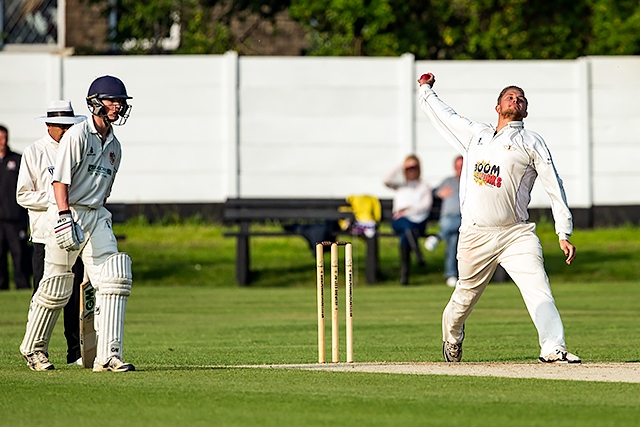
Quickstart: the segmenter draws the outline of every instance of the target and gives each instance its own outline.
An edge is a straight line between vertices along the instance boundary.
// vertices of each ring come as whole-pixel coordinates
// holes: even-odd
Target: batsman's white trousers
[[[530,316],[538,332],[541,350],[540,355],[545,356],[557,349],[566,350],[564,338],[564,330],[561,318],[555,304],[544,265],[541,244],[535,232],[536,227],[534,223],[522,223],[507,227],[478,227],[463,223],[461,227],[457,254],[459,271],[459,281],[443,313],[443,340],[452,343],[462,343],[464,336],[464,324],[492,277],[498,264],[502,265],[519,288]]]
[[[111,213],[105,208],[95,209],[73,206],[72,213],[75,222],[79,224],[84,234],[84,240],[80,245],[80,250],[69,252],[58,247],[53,230],[54,224],[58,218],[57,206],[52,205],[47,212],[48,234],[46,238],[44,275],[41,284],[48,278],[70,272],[78,256],[82,258],[85,268],[85,272],[96,289],[98,295],[100,288],[102,266],[108,257],[118,252],[116,239],[112,229]],[[44,306],[42,315],[30,315],[27,325],[27,332],[21,346],[22,353],[27,354],[38,349],[37,344],[46,349],[58,315],[49,315],[47,311],[51,309]],[[30,312],[34,311],[39,307],[32,301],[39,301],[40,288],[32,299]],[[61,306],[65,306],[71,294],[71,288],[63,290],[66,297]],[[44,335],[34,337],[32,332],[37,329],[46,331]],[[71,286],[71,283],[64,286]]]
[[[69,252],[59,248],[53,231],[54,225],[58,217],[57,206],[50,206],[48,213],[49,227],[50,233],[46,238],[44,278],[70,271],[79,255],[85,266],[85,272],[94,286],[100,283],[100,277],[102,265],[109,256],[118,252],[116,239],[112,229],[111,213],[106,208],[92,209],[76,206],[72,207],[74,220],[83,231],[85,240],[80,245],[80,250]]]

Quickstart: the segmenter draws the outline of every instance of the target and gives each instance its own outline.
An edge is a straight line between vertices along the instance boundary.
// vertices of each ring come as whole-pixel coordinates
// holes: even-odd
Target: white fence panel
[[[395,154],[395,147],[398,143],[401,106],[397,99],[400,85],[398,58],[323,58],[313,57],[291,58],[243,57],[240,61],[240,194],[245,197],[341,197],[351,193],[377,193],[380,189],[380,181],[386,165],[384,160]]]
[[[122,57],[69,57],[64,61],[64,96],[74,100],[74,105],[83,102],[93,78],[107,74],[119,77],[126,85],[133,106],[131,116],[124,126],[114,128],[123,146],[123,158],[111,197],[111,201],[135,203],[190,202],[207,202],[226,199],[227,193],[226,183],[229,172],[226,135],[230,112],[226,109],[225,80],[225,56],[179,56],[157,57],[142,56]]]
[[[436,73],[436,93],[459,113],[478,121],[496,124],[495,103],[500,90],[511,83],[525,88],[530,104],[526,126],[544,136],[563,179],[571,207],[640,204],[640,192],[627,190],[640,187],[640,134],[634,130],[640,119],[640,79],[640,57],[590,57],[569,61],[414,61],[411,55],[394,58],[242,57],[232,53],[214,56],[123,56],[61,57],[50,53],[4,53],[0,53],[0,122],[10,128],[10,146],[20,152],[45,132],[43,124],[32,119],[45,113],[49,99],[70,98],[78,114],[88,114],[84,100],[89,85],[95,77],[110,73],[123,79],[132,97],[133,112],[127,124],[115,130],[123,144],[124,156],[111,201],[129,203],[216,203],[231,197],[343,197],[352,193],[368,193],[387,198],[393,194],[382,185],[382,177],[408,154],[415,151],[422,158],[424,177],[433,187],[452,172],[452,160],[457,154],[439,135],[417,107],[417,77],[428,70]],[[546,207],[550,204],[543,190],[535,186],[531,207]]]
[[[45,53],[35,54],[1,53],[0,58],[0,122],[9,129],[9,145],[14,151],[21,152],[30,144],[43,136],[46,129],[44,124],[33,119],[45,115],[49,100],[60,97],[61,57]]]
[[[640,124],[640,78],[640,57],[593,57],[591,61],[591,77],[593,142],[593,169],[594,205],[638,205],[640,200],[640,166],[640,134],[637,129]]]

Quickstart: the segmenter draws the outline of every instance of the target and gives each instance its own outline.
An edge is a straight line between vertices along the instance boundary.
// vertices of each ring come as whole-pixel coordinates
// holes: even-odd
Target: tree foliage
[[[584,19],[588,14],[587,5],[583,2],[572,0],[557,0],[546,2],[538,2],[526,0],[485,0],[481,2],[474,2],[467,0],[457,0],[465,6],[467,22],[464,35],[461,42],[465,47],[464,51],[456,53],[455,58],[520,59],[540,58],[549,59],[574,58],[584,54],[589,30],[588,21]]]
[[[121,46],[128,40],[146,41],[129,49],[135,52],[155,53],[161,50],[159,40],[167,35],[175,21],[181,24],[179,53],[222,53],[228,50],[236,50],[249,37],[254,25],[240,27],[232,24],[252,19],[253,23],[274,19],[275,14],[288,10],[290,17],[305,28],[310,46],[308,54],[336,56],[396,56],[410,51],[419,59],[569,59],[587,55],[640,55],[640,2],[636,0],[560,0],[546,1],[522,0],[215,0],[87,0],[102,5],[106,13],[114,9],[118,15],[117,28],[109,40]]]
[[[556,0],[552,2],[538,2],[527,0],[354,0],[291,0],[290,14],[308,28],[314,54],[350,54],[387,55],[390,50],[397,54],[412,52],[419,58],[431,59],[563,58],[579,56],[585,49],[585,44],[589,30],[588,22],[584,18],[589,12],[586,2],[578,0]],[[365,19],[361,26],[352,25],[359,19]],[[358,42],[364,44],[359,50],[355,48]],[[349,37],[341,39],[344,34]]]
[[[552,1],[512,0],[291,0],[290,14],[307,28],[312,49],[309,54],[326,55],[386,55],[410,52],[420,59],[566,59],[590,54],[607,55],[625,54],[630,55],[640,54],[640,3],[636,0],[556,0]]]
[[[397,36],[390,29],[395,19],[391,0],[292,0],[289,13],[292,18],[299,21],[308,28],[310,40],[314,55],[396,55],[399,48]]]
[[[591,21],[592,29],[592,39],[589,44],[587,53],[593,55],[640,55],[640,2],[636,0],[594,0],[592,5],[593,13]]]
[[[235,49],[245,41],[255,27],[251,26],[241,32],[235,32],[231,29],[234,22],[241,23],[251,17],[256,23],[265,20],[273,20],[275,15],[289,7],[289,0],[156,0],[152,1],[144,0],[85,0],[92,4],[98,5],[105,17],[116,15],[116,29],[107,35],[107,41],[117,46],[121,51],[126,45],[126,50],[131,53],[159,53],[163,52],[162,39],[169,37],[171,25],[180,24],[180,44],[175,53],[204,54],[218,54]]]

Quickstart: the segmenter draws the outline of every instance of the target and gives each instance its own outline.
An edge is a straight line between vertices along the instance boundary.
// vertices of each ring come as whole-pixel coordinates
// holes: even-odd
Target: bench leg
[[[368,284],[373,284],[377,283],[378,269],[379,256],[378,241],[378,236],[374,234],[373,238],[365,237],[366,245],[366,263],[365,270],[366,280]]]
[[[238,285],[245,286],[249,284],[250,266],[250,253],[248,231],[248,224],[241,224],[240,229],[240,234],[237,238],[236,253],[236,278]]]
[[[410,245],[412,251],[415,253],[418,265],[423,266],[425,263],[425,261],[421,251],[417,237],[411,229],[405,229],[405,235]]]

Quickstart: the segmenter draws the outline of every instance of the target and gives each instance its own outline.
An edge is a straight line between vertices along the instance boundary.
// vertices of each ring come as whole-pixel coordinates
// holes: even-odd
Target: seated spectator
[[[430,251],[434,251],[440,240],[446,241],[446,249],[444,271],[444,275],[446,279],[446,284],[451,287],[455,287],[458,279],[457,256],[457,249],[459,233],[461,222],[459,191],[459,185],[463,162],[463,156],[457,156],[454,161],[454,175],[447,178],[435,189],[436,196],[442,200],[439,223],[440,231],[438,235],[432,235],[427,238],[425,242],[425,248]]]
[[[402,164],[389,172],[383,181],[386,186],[394,190],[392,226],[395,233],[400,236],[400,255],[401,259],[400,282],[403,286],[408,284],[409,270],[411,259],[411,250],[416,254],[418,265],[423,266],[425,262],[419,245],[418,240],[425,230],[433,201],[432,191],[428,184],[420,179],[421,173],[419,158],[413,154],[406,157]]]

